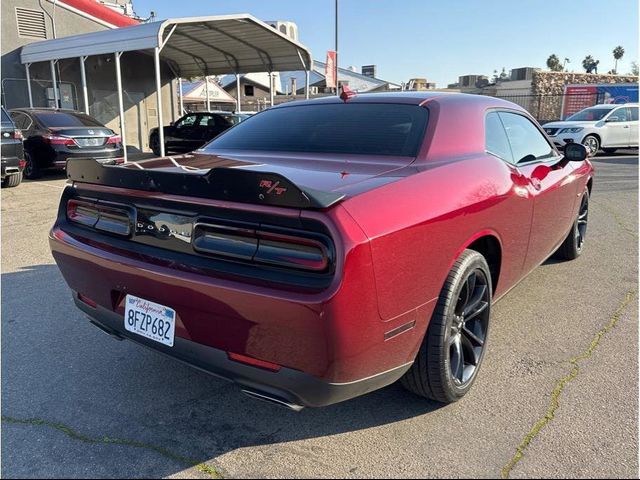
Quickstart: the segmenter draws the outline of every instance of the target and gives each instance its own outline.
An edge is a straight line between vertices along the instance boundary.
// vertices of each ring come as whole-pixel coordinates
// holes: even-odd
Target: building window
[[[19,7],[15,7],[16,20],[19,37],[40,38],[45,39],[47,38],[46,31],[46,27],[44,13],[43,11],[36,10]]]
[[[286,35],[287,35],[287,29],[286,25],[282,25],[279,27],[280,31],[281,32]]]
[[[247,96],[253,97],[254,95],[254,86],[252,85],[244,85],[244,95]]]

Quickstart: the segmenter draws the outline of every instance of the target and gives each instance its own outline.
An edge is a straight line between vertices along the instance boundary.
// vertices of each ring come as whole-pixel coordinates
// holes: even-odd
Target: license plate
[[[124,321],[126,330],[171,347],[174,345],[175,326],[176,315],[174,310],[168,307],[131,295],[127,295],[125,301],[125,312]]]
[[[79,138],[75,140],[80,147],[90,147],[99,146],[103,145],[105,139],[101,138]]]

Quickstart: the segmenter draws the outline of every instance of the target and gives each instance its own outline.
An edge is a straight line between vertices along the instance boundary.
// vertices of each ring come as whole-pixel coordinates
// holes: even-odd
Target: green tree
[[[638,76],[640,72],[638,71],[640,70],[637,62],[633,61],[631,64],[631,70],[630,74],[636,76]]]
[[[583,59],[582,64],[583,68],[585,69],[586,73],[592,73],[595,71],[596,75],[597,73],[597,65],[599,64],[599,60],[595,60],[590,54]]]
[[[548,58],[546,62],[547,67],[552,71],[558,72],[563,70],[563,67],[558,56],[555,54],[551,54]]]
[[[624,48],[621,46],[617,46],[613,51],[613,56],[615,61],[615,65],[614,70],[617,74],[617,66],[618,60],[622,58],[625,52]]]

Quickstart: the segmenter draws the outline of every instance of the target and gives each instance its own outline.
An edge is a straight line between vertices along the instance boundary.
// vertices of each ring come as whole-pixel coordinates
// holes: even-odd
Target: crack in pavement
[[[638,232],[633,230],[627,226],[626,222],[622,219],[617,211],[608,205],[601,202],[597,201],[595,202],[591,202],[601,207],[613,216],[614,219],[623,232],[628,234],[632,236],[638,240]]]
[[[70,427],[61,423],[53,422],[38,418],[21,419],[3,415],[1,419],[3,423],[18,425],[41,426],[52,428],[61,432],[74,440],[93,445],[102,444],[123,446],[149,450],[157,453],[165,457],[178,462],[195,468],[199,471],[208,475],[212,478],[219,479],[224,478],[216,469],[204,463],[173,452],[163,447],[132,440],[105,437],[99,438],[93,438],[79,433]]]
[[[555,418],[555,413],[560,406],[559,399],[567,384],[577,377],[580,371],[580,362],[589,359],[600,343],[603,337],[611,331],[617,324],[624,311],[635,295],[636,289],[632,289],[627,292],[623,301],[605,326],[595,334],[588,348],[579,355],[569,360],[573,368],[570,372],[559,380],[551,394],[551,399],[549,407],[545,415],[537,421],[521,442],[511,460],[502,468],[501,477],[507,480],[516,464],[524,457],[524,452],[545,426],[546,426]]]

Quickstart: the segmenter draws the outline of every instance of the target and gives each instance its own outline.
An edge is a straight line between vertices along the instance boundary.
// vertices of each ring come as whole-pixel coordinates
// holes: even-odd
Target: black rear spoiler
[[[212,168],[205,173],[197,172],[177,172],[103,165],[94,160],[84,159],[69,159],[66,168],[68,177],[71,181],[131,189],[210,199],[304,209],[320,209],[327,208],[343,199],[345,194],[320,191],[296,185],[285,177],[277,173],[255,171],[237,168],[221,167]]]

